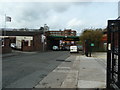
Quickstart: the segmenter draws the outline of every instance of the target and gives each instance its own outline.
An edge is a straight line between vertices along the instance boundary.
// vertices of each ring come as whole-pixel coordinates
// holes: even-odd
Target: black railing
[[[107,83],[106,81],[107,85],[107,89],[110,90],[108,89],[120,90],[120,20],[108,20],[108,26],[107,31],[108,29],[107,34],[108,38],[106,39],[108,39],[107,46]]]

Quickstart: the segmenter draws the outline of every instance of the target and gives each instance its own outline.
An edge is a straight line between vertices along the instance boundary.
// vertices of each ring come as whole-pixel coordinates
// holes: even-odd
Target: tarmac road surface
[[[19,55],[17,54],[16,56],[6,57],[2,59],[2,80],[3,78],[2,83],[2,87],[5,88],[32,88],[36,85],[46,76],[60,64],[61,64],[62,61],[58,61],[60,60],[64,60],[70,56],[70,53],[67,51],[49,51],[51,52],[34,53],[30,54],[32,53],[27,53],[19,54]]]

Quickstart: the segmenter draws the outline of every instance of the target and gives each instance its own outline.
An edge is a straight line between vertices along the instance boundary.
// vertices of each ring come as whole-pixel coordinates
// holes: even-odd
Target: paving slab
[[[80,86],[80,88],[105,88],[105,86],[103,82],[95,81],[90,81],[86,80],[88,81],[84,80],[79,80],[78,82],[78,86]]]
[[[61,88],[77,88],[77,83],[78,75],[78,71],[77,70],[75,71],[76,70],[72,70],[68,72],[67,76],[61,86]]]
[[[80,62],[79,76],[78,81],[78,88],[105,88],[106,86],[106,72],[105,68],[101,67],[103,66],[99,64],[101,63],[98,63],[94,57],[91,57],[81,56],[80,59],[81,57]]]
[[[77,60],[75,63],[76,57],[77,56],[71,56],[64,61],[66,62],[63,62],[56,68],[47,76],[34,87],[37,88],[68,88],[72,87],[70,88],[77,87],[78,70],[76,70],[76,64],[79,64]]]

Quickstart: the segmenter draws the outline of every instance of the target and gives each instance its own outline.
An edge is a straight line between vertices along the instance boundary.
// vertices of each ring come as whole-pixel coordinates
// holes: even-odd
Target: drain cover
[[[64,60],[58,59],[55,61],[66,61]]]
[[[67,62],[72,62],[70,61],[64,61]]]

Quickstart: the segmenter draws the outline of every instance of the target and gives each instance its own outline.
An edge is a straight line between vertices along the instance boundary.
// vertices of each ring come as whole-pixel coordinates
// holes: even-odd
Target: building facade
[[[11,53],[12,51],[11,47],[10,46],[10,41],[9,37],[0,36],[0,54]]]
[[[69,47],[70,45],[74,45],[75,43],[75,41],[77,41],[79,37],[76,36],[76,32],[75,30],[67,29],[68,30],[60,31],[62,30],[58,31],[45,31],[47,32],[39,31],[4,31],[6,32],[2,31],[2,33],[3,35],[1,36],[7,36],[9,38],[7,39],[6,39],[9,44],[7,44],[4,41],[6,47],[6,45],[11,49],[10,46],[11,44],[15,44],[16,45],[16,49],[23,51],[42,51],[51,50],[53,46],[59,46],[61,48],[65,47]],[[7,34],[5,35],[4,34],[5,32]],[[3,50],[6,51],[6,49]],[[9,43],[8,41],[9,39]],[[5,48],[4,46],[3,48]],[[7,46],[6,48],[8,48]],[[10,53],[10,50],[9,51]]]
[[[49,36],[76,36],[76,31],[74,30],[68,29],[63,30],[65,31],[58,30],[60,31],[48,31],[47,34]]]
[[[79,37],[76,36],[76,31],[71,29],[64,29],[66,30],[61,31],[63,30],[55,31],[48,31],[47,34],[48,39],[48,43],[52,50],[53,45],[54,46],[58,46],[60,49],[69,50],[70,46],[72,45],[76,45],[76,41],[78,41]]]
[[[8,38],[7,43],[4,42],[6,41],[3,42],[4,44],[3,48],[8,48],[8,45],[10,48],[11,43],[14,43],[16,45],[16,49],[23,51],[43,51],[43,44],[41,40],[42,40],[42,38],[43,32],[41,31],[37,32],[39,31],[35,32],[37,31],[6,31],[6,36],[4,36]],[[47,50],[45,49],[46,47],[46,43],[44,46],[44,50]],[[5,51],[7,50],[5,49],[1,49]],[[9,44],[7,44],[8,42],[9,40]],[[4,32],[1,33],[4,34]]]

